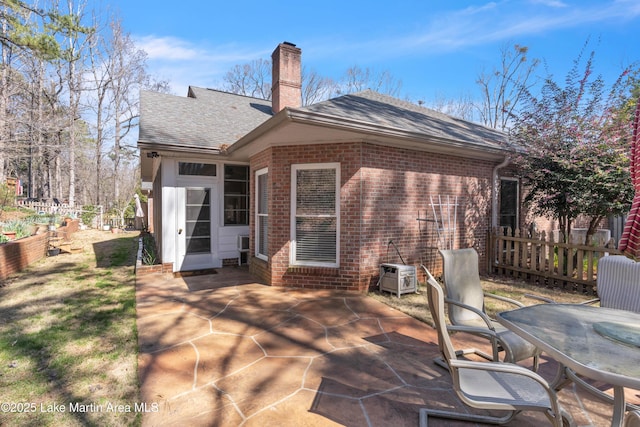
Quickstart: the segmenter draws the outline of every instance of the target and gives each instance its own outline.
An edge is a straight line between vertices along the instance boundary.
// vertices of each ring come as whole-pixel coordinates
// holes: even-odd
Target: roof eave
[[[230,155],[248,146],[253,141],[284,123],[290,121],[290,114],[292,110],[289,108],[285,108],[279,112],[245,135],[232,144],[227,151]]]
[[[178,144],[169,144],[165,143],[159,144],[152,141],[144,140],[138,140],[137,144],[140,151],[146,151],[167,152],[178,153],[201,154],[219,154],[223,151],[219,148],[190,145]]]
[[[229,148],[229,153],[244,149],[248,149],[253,141],[287,123],[296,123],[361,133],[374,138],[371,140],[365,139],[370,142],[407,148],[462,155],[466,157],[472,156],[476,158],[495,160],[502,159],[508,150],[501,148],[471,143],[455,139],[441,137],[418,132],[412,132],[397,128],[315,112],[306,111],[297,109],[286,108],[240,139]],[[389,144],[389,140],[396,143]]]

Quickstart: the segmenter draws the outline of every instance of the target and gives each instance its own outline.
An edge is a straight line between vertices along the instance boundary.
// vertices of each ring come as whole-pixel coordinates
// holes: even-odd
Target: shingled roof
[[[188,97],[183,97],[145,91],[141,92],[141,116],[139,141],[161,147],[179,147],[183,149],[190,147],[197,149],[208,148],[216,149],[223,145],[231,145],[247,135],[239,145],[244,146],[253,139],[252,131],[270,127],[268,120],[273,116],[270,101],[209,89],[190,87]],[[362,92],[345,95],[304,107],[287,109],[289,117],[296,122],[303,115],[306,123],[322,126],[330,125],[341,129],[381,134],[390,133],[401,133],[425,144],[425,148],[430,143],[444,145],[449,141],[460,148],[465,146],[476,150],[501,151],[507,138],[505,133],[471,122],[463,120],[402,100],[368,90]]]
[[[209,89],[190,87],[188,96],[184,97],[146,91],[142,91],[140,100],[141,110],[139,137],[140,142],[169,146],[204,148],[218,148],[223,144],[230,145],[272,116],[270,101]]]
[[[497,130],[475,123],[456,118],[424,107],[370,90],[342,96],[298,109],[303,112],[315,113],[325,116],[345,120],[345,124],[349,122],[375,125],[378,129],[400,130],[406,133],[428,136],[444,140],[449,140],[473,145],[479,148],[482,146],[493,149],[500,149],[507,139],[507,135]]]

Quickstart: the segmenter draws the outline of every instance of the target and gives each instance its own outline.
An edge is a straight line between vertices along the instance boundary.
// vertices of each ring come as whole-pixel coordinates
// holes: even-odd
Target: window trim
[[[258,207],[261,195],[259,189],[259,177],[266,175],[267,184],[268,186],[268,168],[263,168],[256,171],[255,174],[255,231],[254,245],[255,243],[254,253],[255,257],[262,260],[267,261],[269,260],[268,254],[263,254],[259,252],[260,248],[260,224],[259,217],[266,217],[268,223],[269,213],[267,204],[267,214],[261,214]],[[268,237],[267,240],[267,252],[268,250]]]
[[[341,170],[340,163],[336,162],[332,163],[291,164],[291,208],[290,231],[290,265],[295,266],[323,267],[336,268],[340,268],[340,214],[341,216],[340,204]],[[298,170],[312,170],[316,169],[331,169],[335,170],[336,179],[335,188],[335,198],[336,238],[336,255],[335,262],[315,262],[311,261],[297,260],[296,256],[297,252],[296,231],[296,211],[297,183],[296,176]]]

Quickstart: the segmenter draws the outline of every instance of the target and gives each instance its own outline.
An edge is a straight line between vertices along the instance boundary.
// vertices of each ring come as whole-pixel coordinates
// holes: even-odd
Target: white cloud
[[[499,6],[498,3],[494,2],[490,2],[480,6],[470,6],[464,9],[459,12],[458,13],[462,15],[473,15],[479,13],[485,12],[489,10],[494,10]]]
[[[538,4],[554,8],[562,8],[569,7],[567,6],[569,5],[562,1],[556,0],[531,0],[529,1],[533,4]]]
[[[249,46],[239,46],[230,44],[213,46],[207,41],[201,44],[173,37],[158,37],[151,35],[136,38],[136,46],[146,52],[148,56],[147,62],[150,73],[159,78],[170,81],[173,92],[179,95],[185,95],[189,85],[213,88],[221,85],[223,75],[235,65],[245,63],[258,58],[267,58],[270,54],[270,50],[253,49]]]
[[[310,62],[322,63],[328,60],[333,64],[357,60],[360,64],[383,63],[399,57],[424,57],[492,43],[523,39],[530,35],[547,34],[559,30],[583,27],[597,31],[598,26],[631,20],[640,16],[640,3],[636,0],[617,0],[610,2],[598,2],[587,5],[576,2],[570,4],[568,0],[502,0],[486,2],[473,6],[436,13],[413,19],[420,24],[415,30],[374,36],[370,34],[357,39],[340,33],[320,34],[307,33],[300,43]],[[254,40],[252,45],[233,43],[214,45],[211,40],[203,41],[188,41],[174,37],[145,36],[138,38],[138,46],[148,52],[150,71],[162,78],[170,80],[176,93],[184,94],[188,85],[219,87],[224,74],[235,65],[261,58],[268,58],[275,45],[267,44],[265,40]]]
[[[148,54],[149,59],[153,60],[160,59],[175,61],[189,60],[199,57],[199,51],[184,41],[173,37],[165,37],[145,36],[136,40],[136,45]]]
[[[481,45],[486,43],[511,40],[530,35],[583,26],[590,26],[634,19],[640,15],[640,3],[636,0],[619,0],[609,3],[600,3],[589,6],[578,5],[570,6],[566,3],[558,0],[528,0],[515,2],[493,2],[480,6],[451,11],[430,17],[424,31],[389,39],[371,41],[363,44],[356,44],[355,51],[367,46],[379,55],[385,52],[401,54],[451,52],[465,47]],[[550,7],[553,9],[536,7],[534,3]]]

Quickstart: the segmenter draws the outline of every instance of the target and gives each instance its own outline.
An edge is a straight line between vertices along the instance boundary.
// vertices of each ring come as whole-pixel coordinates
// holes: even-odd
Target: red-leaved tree
[[[558,220],[562,240],[567,243],[574,222],[580,215],[588,219],[588,229],[585,243],[589,243],[600,222],[606,217],[625,214],[634,195],[630,177],[628,152],[631,133],[632,89],[638,85],[631,69],[624,70],[612,86],[607,87],[602,77],[593,73],[594,51],[583,61],[583,52],[579,55],[567,76],[564,87],[554,81],[552,76],[546,78],[538,97],[529,93],[525,106],[515,119],[510,134],[515,163],[519,166],[519,172],[526,190],[525,202],[529,202],[534,213]]]

